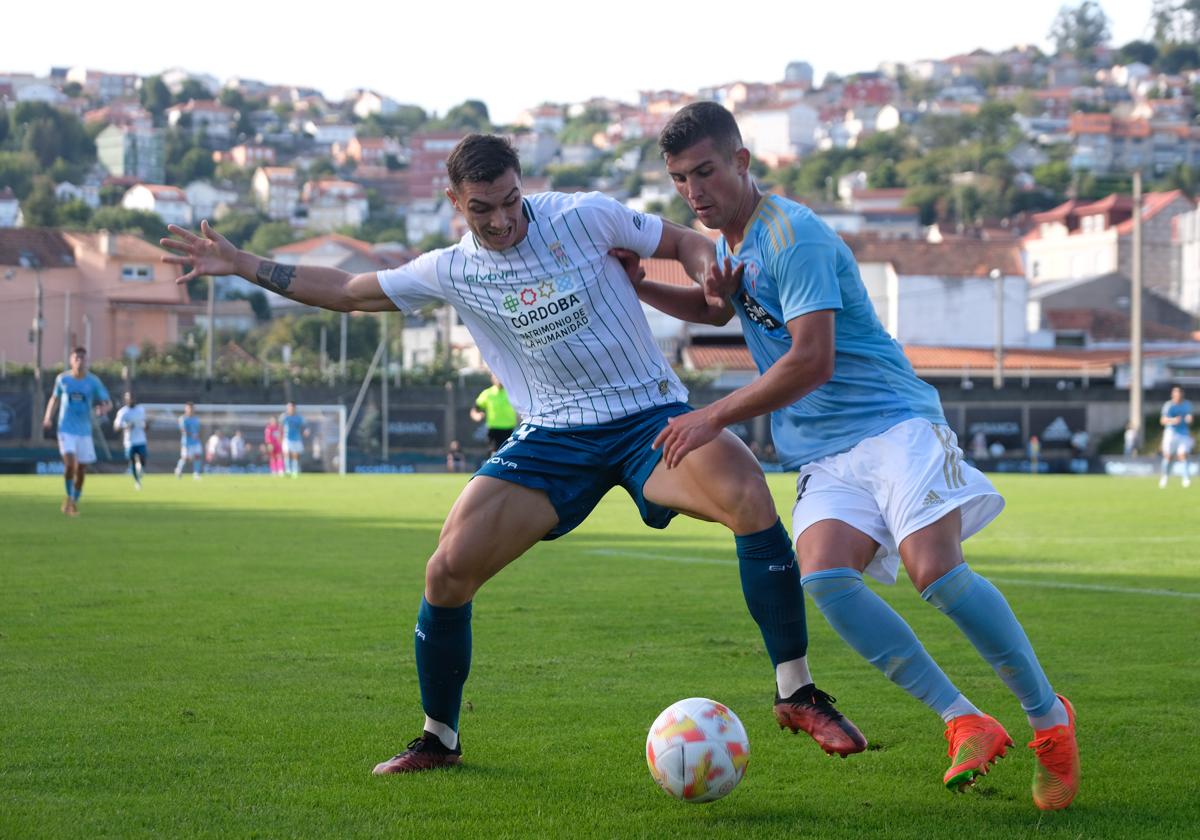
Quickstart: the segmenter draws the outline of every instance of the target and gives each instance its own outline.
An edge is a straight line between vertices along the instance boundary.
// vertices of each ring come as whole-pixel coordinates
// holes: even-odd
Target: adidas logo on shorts
[[[926,507],[944,504],[944,499],[938,495],[935,491],[930,490],[927,494],[922,503],[922,507]]]

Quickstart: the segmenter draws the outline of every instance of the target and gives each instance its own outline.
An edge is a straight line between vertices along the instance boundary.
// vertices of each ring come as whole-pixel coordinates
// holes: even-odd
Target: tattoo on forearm
[[[296,270],[295,266],[283,265],[265,260],[260,262],[259,266],[256,272],[255,279],[258,284],[285,296],[292,297],[289,289]]]

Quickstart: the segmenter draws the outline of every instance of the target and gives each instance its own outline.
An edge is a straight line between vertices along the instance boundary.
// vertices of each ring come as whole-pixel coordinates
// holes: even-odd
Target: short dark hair
[[[76,346],[72,351],[72,355],[78,354],[87,356],[87,350],[82,346]]]
[[[706,139],[711,139],[719,151],[731,157],[744,144],[734,116],[720,104],[710,101],[700,101],[691,103],[679,110],[661,131],[658,142],[662,156],[678,154]]]
[[[518,153],[507,138],[491,134],[470,134],[462,139],[454,148],[447,159],[446,166],[451,185],[456,190],[463,182],[493,182],[510,169],[521,175],[521,169]]]

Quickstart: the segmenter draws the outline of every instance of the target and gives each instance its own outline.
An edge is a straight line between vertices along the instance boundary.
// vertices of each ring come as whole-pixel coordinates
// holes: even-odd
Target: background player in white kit
[[[123,432],[123,443],[136,489],[141,489],[141,480],[144,472],[147,453],[146,420],[144,408],[138,404],[131,392],[125,392],[123,396],[124,403],[115,416],[113,425],[115,429]]]
[[[610,489],[619,484],[632,496],[646,524],[662,529],[677,512],[720,522],[735,533],[744,594],[776,671],[775,717],[794,731],[803,728],[828,752],[845,754],[865,749],[865,739],[812,684],[806,661],[807,637],[802,594],[791,546],[758,463],[742,442],[726,430],[669,469],[650,444],[669,418],[688,412],[686,391],[658,349],[635,294],[610,248],[679,260],[696,282],[718,280],[711,243],[699,233],[630,210],[604,195],[545,193],[522,197],[519,159],[507,139],[473,134],[459,143],[448,158],[449,198],[471,229],[457,245],[424,254],[401,268],[353,276],[334,269],[276,264],[236,249],[202,222],[201,237],[172,225],[163,246],[176,254],[165,261],[193,267],[178,282],[203,274],[236,274],[298,301],[335,310],[415,310],[433,302],[451,302],[471,332],[490,367],[505,384],[524,421],[467,484],[448,515],[436,550],[429,560],[414,641],[425,723],[423,733],[401,754],[376,766],[375,773],[411,772],[458,764],[461,753],[457,727],[463,687],[471,664],[471,601],[482,584],[540,540],[557,538],[577,526]]]
[[[1190,430],[1193,419],[1191,402],[1185,399],[1183,389],[1177,386],[1172,388],[1170,399],[1164,403],[1160,415],[1160,422],[1163,427],[1161,474],[1159,486],[1165,488],[1168,482],[1171,460],[1179,460],[1183,474],[1182,485],[1185,489],[1190,486],[1190,473],[1189,456],[1193,446],[1193,440]]]

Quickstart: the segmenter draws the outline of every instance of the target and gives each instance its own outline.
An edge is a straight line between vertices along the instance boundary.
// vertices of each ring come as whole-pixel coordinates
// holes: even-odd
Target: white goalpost
[[[235,472],[269,472],[263,447],[265,428],[270,418],[280,419],[285,412],[282,404],[209,404],[193,403],[194,415],[199,419],[201,443],[207,455],[210,438],[215,434],[227,442],[213,459],[207,459],[209,470]],[[296,403],[297,414],[303,417],[308,434],[304,439],[303,466],[307,469],[346,474],[346,407],[342,405]],[[148,446],[152,462],[165,463],[165,458],[155,457],[156,453],[174,452],[170,460],[173,465],[179,449],[180,435],[178,422],[184,411],[184,403],[140,403],[146,413]],[[228,443],[238,431],[244,442],[244,454],[238,459],[228,447]]]

